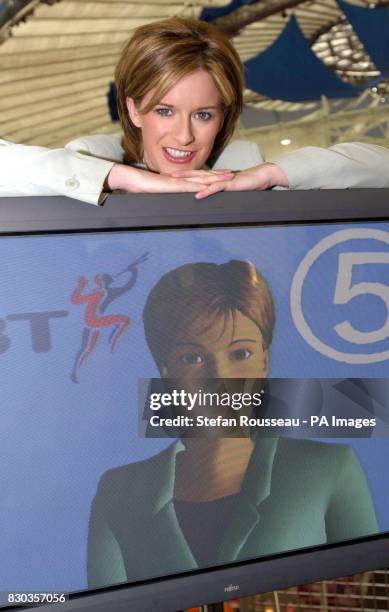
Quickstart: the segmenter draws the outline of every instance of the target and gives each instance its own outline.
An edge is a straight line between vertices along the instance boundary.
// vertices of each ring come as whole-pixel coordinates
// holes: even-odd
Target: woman
[[[245,438],[184,438],[149,459],[110,470],[101,478],[91,513],[88,546],[88,578],[90,586],[96,588],[110,584],[138,580],[248,559],[295,549],[366,536],[378,532],[378,526],[366,479],[351,448],[345,445],[253,435]],[[146,340],[162,377],[178,378],[185,384],[199,378],[247,379],[266,377],[275,318],[272,297],[266,281],[251,263],[231,260],[226,264],[198,263],[184,265],[164,275],[150,292],[143,313]]]
[[[389,186],[389,150],[374,145],[342,144],[327,150],[314,147],[308,147],[282,157],[274,162],[257,165],[250,161],[250,149],[241,144],[232,161],[230,157],[218,158],[231,137],[242,109],[243,68],[237,53],[226,36],[210,24],[189,18],[173,18],[143,26],[137,29],[120,57],[115,74],[120,117],[124,135],[122,147],[115,136],[93,137],[71,143],[64,149],[51,150],[40,147],[28,147],[0,141],[0,195],[65,195],[100,205],[105,199],[104,191],[120,189],[130,193],[190,191],[202,198],[221,190],[234,191],[267,189],[274,186],[297,188],[377,186]],[[244,170],[236,174],[230,173],[231,169]]]

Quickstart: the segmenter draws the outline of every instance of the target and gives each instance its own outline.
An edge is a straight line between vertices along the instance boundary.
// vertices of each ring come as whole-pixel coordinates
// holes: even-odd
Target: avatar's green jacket
[[[225,528],[225,537],[216,555],[216,564],[221,564],[306,547],[366,536],[378,532],[377,520],[365,476],[350,446],[281,438],[263,438],[257,440],[246,472],[235,510]],[[96,588],[110,584],[139,580],[199,568],[178,524],[172,499],[174,488],[176,452],[185,451],[182,442],[178,442],[150,459],[110,470],[101,479],[91,512],[88,546],[88,586]]]

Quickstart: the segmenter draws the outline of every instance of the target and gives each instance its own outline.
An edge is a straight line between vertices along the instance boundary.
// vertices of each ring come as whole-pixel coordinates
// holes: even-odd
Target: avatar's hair
[[[265,349],[270,347],[275,321],[275,313],[273,300],[268,284],[252,263],[246,261],[232,260],[227,263],[219,265],[212,263],[196,263],[184,265],[169,272],[162,277],[150,292],[143,313],[143,319],[146,339],[150,350],[158,366],[161,367],[178,336],[191,326],[200,334],[211,328],[216,317],[223,316],[226,325],[228,315],[234,317],[236,311],[240,311],[257,325],[261,332]]]
[[[211,75],[220,94],[224,119],[222,127],[216,137],[208,163],[213,164],[230,138],[243,108],[243,68],[238,54],[225,34],[215,27],[205,22],[190,18],[180,18],[176,17],[144,25],[137,28],[123,51],[116,68],[115,77],[117,91],[118,109],[124,133],[123,145],[125,152],[125,161],[130,164],[141,161],[143,154],[142,131],[134,125],[128,115],[126,97],[132,97],[138,109],[145,95],[155,88],[154,95],[142,112],[147,113],[158,103],[172,86],[180,79],[199,69],[205,70]]]

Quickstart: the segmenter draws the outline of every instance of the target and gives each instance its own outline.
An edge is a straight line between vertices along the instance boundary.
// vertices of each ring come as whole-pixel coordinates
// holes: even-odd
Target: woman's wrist
[[[280,166],[273,162],[266,162],[262,165],[262,169],[266,167],[266,177],[268,181],[268,185],[265,187],[268,189],[275,186],[289,187],[289,181],[287,176]]]
[[[111,170],[107,176],[104,185],[104,190],[111,191],[120,190],[124,190],[129,193],[136,191],[136,176],[138,172],[136,168],[122,164],[114,164]]]

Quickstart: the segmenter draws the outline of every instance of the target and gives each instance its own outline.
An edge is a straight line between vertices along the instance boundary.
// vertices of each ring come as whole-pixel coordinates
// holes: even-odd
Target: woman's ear
[[[130,97],[126,97],[126,104],[129,117],[132,122],[137,128],[141,128],[140,114],[136,106],[134,99]]]

